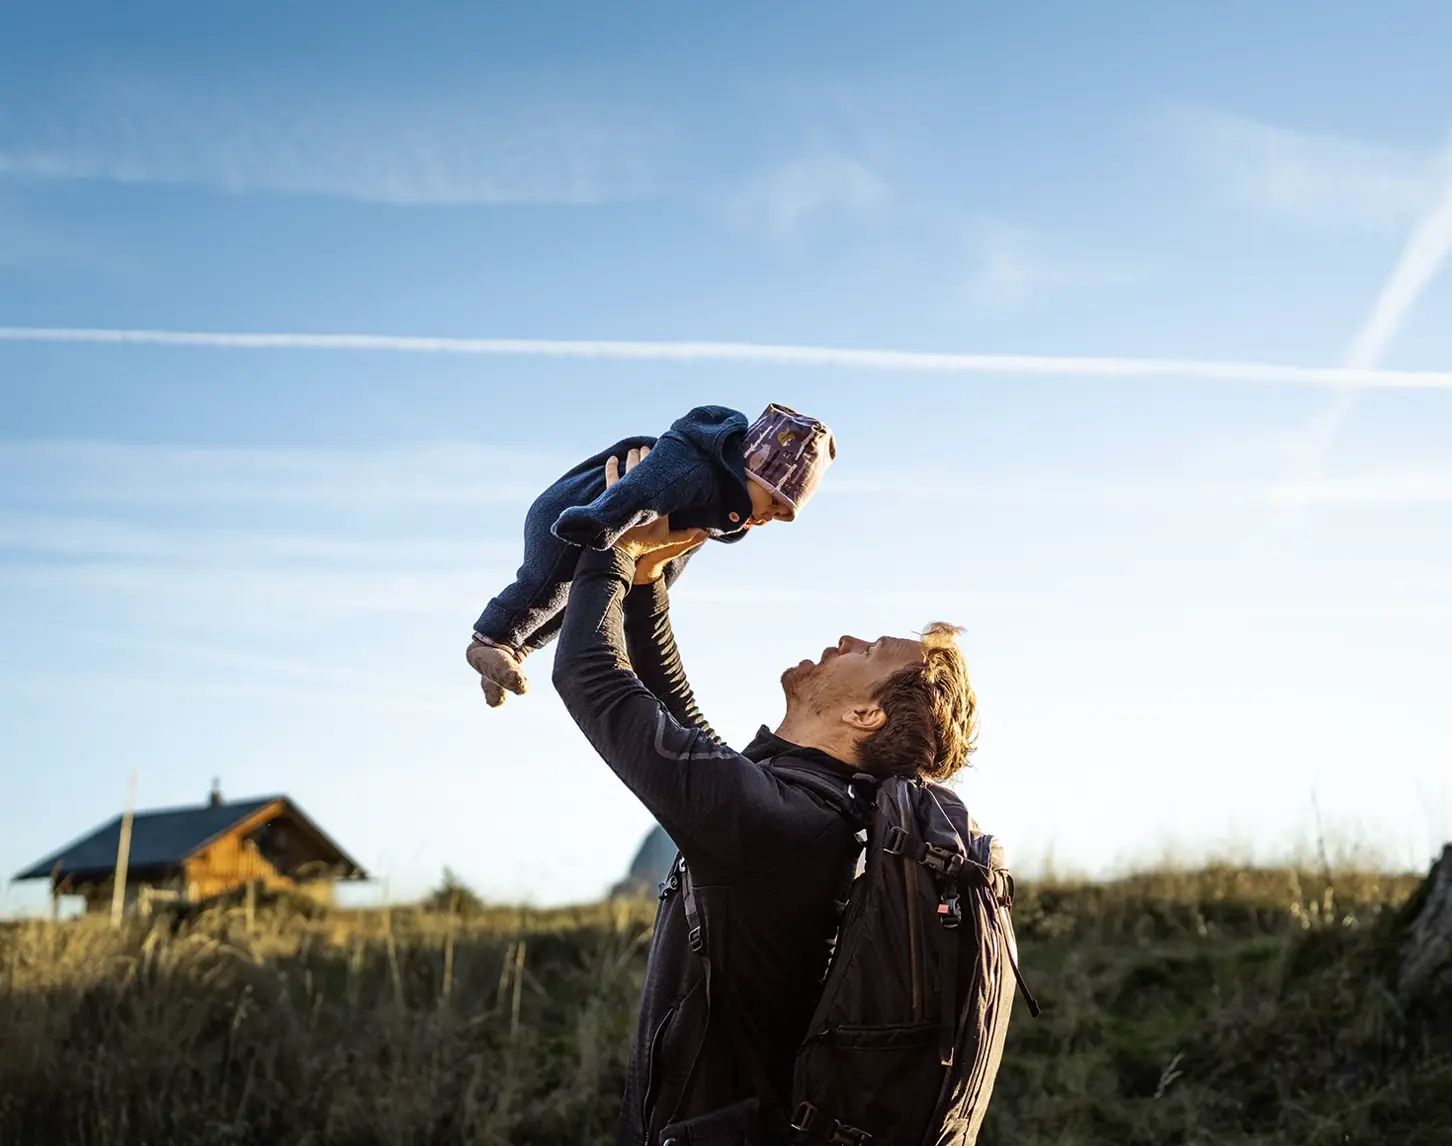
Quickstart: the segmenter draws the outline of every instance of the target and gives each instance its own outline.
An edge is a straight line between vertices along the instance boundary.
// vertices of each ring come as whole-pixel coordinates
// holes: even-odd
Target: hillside
[[[596,1144],[610,1141],[654,903],[618,902],[558,911],[487,908],[463,916],[421,908],[310,917],[282,905],[247,926],[242,911],[219,911],[185,923],[113,932],[98,922],[14,924],[0,930],[0,1144],[132,1146],[155,1142],[387,1146],[430,1143]],[[1107,884],[1021,886],[1016,912],[1025,971],[1046,1009],[1039,1021],[1017,1012],[984,1137],[986,1145],[1444,1143],[1452,1139],[1452,1008],[1436,984],[1411,1001],[1398,997],[1390,953],[1416,877],[1340,874],[1331,883],[1303,872],[1219,869],[1149,874]]]

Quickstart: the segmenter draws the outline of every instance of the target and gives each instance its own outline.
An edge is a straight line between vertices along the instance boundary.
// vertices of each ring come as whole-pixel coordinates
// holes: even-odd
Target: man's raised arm
[[[717,741],[721,740],[701,713],[688,680],[673,633],[669,615],[669,601],[666,578],[662,577],[648,583],[636,585],[628,592],[624,604],[624,629],[628,658],[637,677],[665,706],[672,716],[684,727],[701,729]]]
[[[766,824],[777,801],[774,781],[755,763],[720,744],[706,727],[685,727],[634,674],[625,641],[623,604],[636,572],[634,557],[616,548],[582,553],[574,578],[555,657],[553,679],[566,707],[597,752],[650,811],[691,860],[701,856],[735,868],[744,864],[746,839]]]

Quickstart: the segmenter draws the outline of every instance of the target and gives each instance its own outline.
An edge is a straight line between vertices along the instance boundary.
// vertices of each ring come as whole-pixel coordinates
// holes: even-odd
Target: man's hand
[[[659,580],[670,561],[699,547],[707,538],[706,531],[699,529],[671,531],[668,517],[661,517],[650,523],[629,529],[616,543],[616,547],[636,561],[635,584],[645,584]],[[649,455],[649,447],[632,448],[627,455],[624,469],[627,473]],[[619,460],[612,456],[606,460],[606,488],[621,480]]]

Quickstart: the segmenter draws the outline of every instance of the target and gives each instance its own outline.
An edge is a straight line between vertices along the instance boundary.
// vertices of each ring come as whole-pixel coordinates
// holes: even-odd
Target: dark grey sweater
[[[783,1143],[793,1060],[817,999],[837,921],[835,903],[846,898],[858,849],[852,826],[817,796],[778,777],[769,766],[774,759],[845,781],[849,767],[821,752],[789,744],[763,730],[743,753],[722,746],[697,712],[671,637],[664,586],[631,588],[634,563],[614,549],[580,556],[555,658],[554,682],[570,713],[597,751],[678,844],[698,886],[713,966],[712,1022],[707,1027],[702,960],[689,949],[681,895],[667,896],[657,918],[617,1141],[620,1146],[658,1146],[668,1138],[729,1144]],[[753,1079],[768,1083],[771,1093],[763,1097]],[[635,674],[632,654],[651,687]],[[626,640],[626,595],[632,639]],[[730,1010],[734,1034],[722,1013]]]

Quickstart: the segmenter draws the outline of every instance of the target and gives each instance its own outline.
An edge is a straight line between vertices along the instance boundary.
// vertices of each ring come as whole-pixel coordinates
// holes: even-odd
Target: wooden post
[[[507,991],[510,983],[510,975],[515,957],[515,943],[511,942],[507,947],[501,967],[496,998],[496,1009],[502,1009]]]
[[[451,995],[454,970],[454,952],[456,923],[458,915],[459,901],[459,889],[455,888],[452,893],[449,907],[448,926],[445,942],[442,992],[440,1003],[441,1009],[447,1009]]]
[[[134,803],[137,781],[137,772],[132,770],[129,779],[125,806],[121,822],[114,882],[111,916],[112,927],[119,927],[123,918],[126,881],[132,830]]]
[[[523,980],[525,967],[526,947],[526,940],[521,937],[516,948],[513,972],[513,994],[511,1010],[510,1033],[511,1041],[519,1037],[520,1025]]]
[[[386,878],[384,884],[384,903],[382,916],[385,944],[390,974],[393,986],[396,1010],[401,1013],[404,1009],[404,996],[396,944],[391,923],[391,906],[389,901],[390,883]]]

